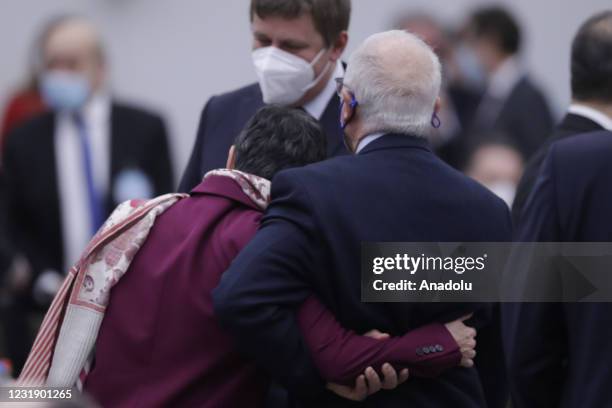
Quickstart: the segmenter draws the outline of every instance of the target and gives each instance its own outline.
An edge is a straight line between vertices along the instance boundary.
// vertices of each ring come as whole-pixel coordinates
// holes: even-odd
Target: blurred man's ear
[[[347,31],[342,31],[338,36],[336,40],[332,45],[332,52],[330,58],[333,62],[340,58],[346,47],[348,42],[348,35]]]
[[[343,122],[345,123],[349,121],[352,117],[354,113],[353,111],[355,107],[351,107],[351,103],[352,99],[350,93],[345,90],[343,90],[341,94],[342,99],[343,103],[342,105],[342,109],[340,113],[342,121]]]
[[[236,146],[232,145],[229,150],[226,164],[226,168],[229,169],[234,169],[235,167],[235,147]]]
[[[442,104],[441,98],[439,97],[437,97],[434,106],[434,113],[437,114],[440,112]]]

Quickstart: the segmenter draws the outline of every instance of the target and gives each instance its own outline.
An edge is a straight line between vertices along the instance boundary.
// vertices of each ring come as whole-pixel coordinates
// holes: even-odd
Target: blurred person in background
[[[108,86],[105,54],[98,32],[87,20],[77,17],[67,16],[57,20],[47,31],[42,43],[42,69],[40,85],[44,100],[52,110],[33,118],[10,132],[3,154],[3,168],[7,205],[8,233],[16,252],[24,255],[33,270],[28,282],[13,298],[5,314],[5,333],[16,348],[8,350],[18,374],[31,343],[25,320],[35,304],[44,305],[51,299],[63,279],[63,273],[74,263],[93,234],[117,203],[136,197],[151,197],[171,190],[173,181],[166,129],[161,117],[141,109],[116,102]]]
[[[1,156],[7,134],[18,125],[28,119],[44,111],[46,107],[40,92],[40,66],[41,44],[46,36],[48,29],[52,27],[56,23],[52,21],[42,31],[31,50],[28,78],[25,84],[12,95],[5,106],[0,127],[0,156]]]
[[[39,90],[38,79],[35,73],[31,73],[26,85],[11,96],[4,110],[0,132],[0,155],[6,142],[6,137],[11,130],[21,123],[44,111],[46,107]]]
[[[486,74],[486,85],[484,94],[480,102],[470,129],[471,135],[485,135],[492,130],[500,130],[507,134],[525,159],[529,159],[534,152],[541,146],[551,131],[553,124],[551,113],[543,93],[529,78],[520,60],[520,52],[522,41],[522,34],[519,26],[514,17],[505,9],[498,7],[487,7],[478,10],[471,15],[465,28],[466,49],[473,54],[473,58]],[[481,141],[471,142],[473,146]]]
[[[441,60],[443,72],[443,82],[441,92],[441,103],[439,115],[440,127],[436,129],[432,129],[429,138],[433,148],[439,157],[452,166],[458,169],[464,165],[467,157],[466,136],[466,130],[472,120],[481,96],[480,82],[468,80],[471,76],[470,69],[463,61],[461,49],[456,47],[456,41],[453,41],[452,35],[446,30],[431,15],[420,13],[406,14],[395,24],[396,28],[402,29],[417,35],[431,47]]]
[[[556,127],[547,141],[528,162],[523,176],[517,190],[516,199],[512,208],[513,219],[515,223],[519,222],[522,210],[533,187],[540,167],[548,149],[553,142],[566,137],[586,132],[606,129],[612,131],[612,10],[597,15],[583,24],[573,40],[571,54],[571,81],[572,101],[564,118]]]
[[[523,172],[523,162],[522,157],[515,147],[501,136],[492,139],[479,145],[470,156],[470,161],[466,168],[466,174],[482,184],[504,201],[511,208],[516,193],[516,189]]]
[[[577,117],[568,120],[546,151],[531,191],[521,211],[516,228],[516,240],[520,242],[602,242],[608,244],[612,241],[612,64],[612,10],[593,16],[581,26],[572,44],[571,76],[573,101],[569,112]],[[612,303],[584,302],[510,303],[504,304],[504,333],[507,363],[509,370],[513,406],[517,408],[596,408],[612,406]],[[609,268],[609,261],[603,257],[605,266]],[[575,133],[567,134],[573,128]]]
[[[228,93],[212,97],[203,109],[195,142],[190,159],[179,187],[180,191],[187,192],[200,182],[204,174],[211,169],[221,167],[224,163],[226,153],[236,136],[256,110],[266,104],[275,104],[303,109],[314,118],[320,121],[327,135],[327,156],[346,154],[338,121],[340,100],[335,93],[335,78],[344,76],[344,67],[340,58],[347,44],[351,4],[349,0],[252,0],[250,6],[250,17],[253,40],[252,58],[258,82]]]

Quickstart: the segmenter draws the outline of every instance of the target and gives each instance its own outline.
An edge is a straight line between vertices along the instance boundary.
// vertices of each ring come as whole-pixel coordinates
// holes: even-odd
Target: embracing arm
[[[299,308],[298,319],[303,336],[320,373],[327,381],[346,384],[352,384],[357,376],[364,372],[370,366],[380,373],[383,363],[389,363],[398,370],[408,367],[411,376],[433,377],[445,370],[459,365],[461,358],[458,344],[444,325],[437,323],[427,325],[409,332],[402,336],[383,339],[376,339],[358,334],[342,327],[329,310],[314,296],[310,296]]]
[[[219,285],[213,292],[215,313],[220,323],[235,338],[237,349],[255,360],[258,365],[291,391],[301,397],[311,397],[324,391],[324,384],[305,346],[295,315],[295,310],[311,293],[308,275],[316,258],[316,246],[312,234],[314,229],[309,217],[308,200],[298,183],[291,183],[281,172],[272,183],[272,202],[256,235],[232,263],[229,269],[223,274]]]

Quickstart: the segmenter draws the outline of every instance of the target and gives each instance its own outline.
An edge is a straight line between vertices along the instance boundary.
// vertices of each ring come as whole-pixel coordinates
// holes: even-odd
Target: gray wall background
[[[31,45],[41,25],[50,17],[67,12],[82,14],[89,17],[98,25],[106,43],[111,67],[111,84],[116,94],[124,100],[140,103],[165,115],[173,139],[172,146],[177,174],[182,172],[192,146],[201,109],[210,96],[247,84],[255,79],[250,60],[250,31],[248,19],[249,0],[0,0],[0,104],[4,102],[25,77]],[[547,92],[554,109],[559,116],[569,100],[569,44],[579,24],[593,13],[612,6],[609,0],[504,0],[499,2],[509,7],[521,21],[525,35],[523,57],[534,78]],[[399,14],[410,11],[427,11],[447,24],[458,24],[475,6],[491,3],[483,0],[354,0],[348,53],[368,35],[389,28]]]

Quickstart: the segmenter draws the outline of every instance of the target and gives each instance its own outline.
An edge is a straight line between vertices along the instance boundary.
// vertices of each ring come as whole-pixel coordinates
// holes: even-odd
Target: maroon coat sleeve
[[[378,373],[386,361],[398,370],[408,367],[411,376],[424,377],[435,377],[445,370],[457,366],[462,358],[458,345],[443,324],[436,323],[427,325],[408,332],[402,336],[379,340],[357,334],[350,330],[343,328],[327,308],[314,296],[310,296],[301,306],[298,312],[298,321],[306,343],[321,375],[325,380],[336,383],[353,384],[356,377],[363,373],[368,366],[372,366]]]

